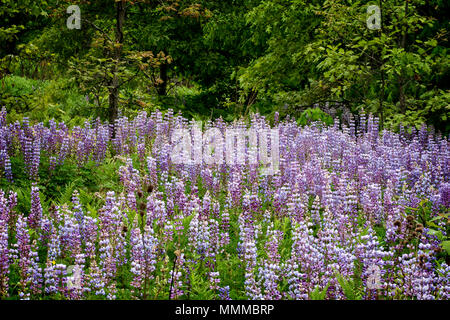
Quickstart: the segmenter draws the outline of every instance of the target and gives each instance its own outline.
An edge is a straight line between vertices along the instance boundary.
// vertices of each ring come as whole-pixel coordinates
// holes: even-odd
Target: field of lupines
[[[0,115],[0,236],[0,298],[7,299],[450,299],[450,271],[448,256],[450,189],[450,156],[448,139],[423,128],[419,131],[379,132],[377,119],[362,115],[357,124],[326,126],[316,123],[301,128],[292,118],[272,123],[257,115],[248,120],[228,124],[220,119],[205,124],[205,128],[252,128],[257,131],[272,127],[279,131],[280,171],[273,175],[262,175],[257,166],[249,164],[176,164],[171,161],[171,135],[175,128],[192,128],[196,124],[168,111],[141,114],[132,120],[122,117],[115,122],[115,129],[98,121],[69,129],[63,122],[31,125],[26,121],[7,124],[5,110]],[[78,177],[85,179],[104,176],[108,181],[101,186],[93,184],[76,189],[70,180]]]

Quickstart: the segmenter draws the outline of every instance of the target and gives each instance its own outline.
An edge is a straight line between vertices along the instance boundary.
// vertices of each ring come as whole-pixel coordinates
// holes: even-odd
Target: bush
[[[1,82],[0,95],[0,105],[5,106],[8,112],[8,121],[12,122],[27,117],[32,121],[45,122],[52,118],[58,121],[63,121],[71,125],[78,125],[83,123],[86,118],[94,117],[98,115],[98,110],[94,110],[96,107],[88,101],[88,99],[77,91],[69,80],[63,78],[55,80],[36,80],[18,76],[10,75],[3,78]]]

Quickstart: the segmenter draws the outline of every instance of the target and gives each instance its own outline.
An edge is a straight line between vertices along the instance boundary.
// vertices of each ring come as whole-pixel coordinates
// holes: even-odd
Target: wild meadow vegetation
[[[294,120],[276,121],[271,125],[279,131],[280,170],[273,175],[261,175],[260,166],[249,164],[250,151],[235,155],[245,160],[240,164],[173,163],[171,137],[176,128],[193,128],[197,124],[169,111],[164,115],[158,111],[149,115],[142,113],[132,120],[122,117],[116,120],[114,139],[109,125],[97,122],[70,129],[63,123],[50,122],[49,127],[16,122],[6,125],[6,112],[2,113],[0,122],[2,175],[0,197],[0,241],[1,265],[0,292],[3,297],[38,299],[376,299],[448,299],[450,286],[449,247],[449,140],[422,129],[418,131],[395,133],[386,130],[379,132],[376,118],[363,116],[358,124],[325,126],[320,121],[301,128]],[[227,128],[250,127],[259,132],[271,126],[263,116],[255,115],[249,120],[227,124],[221,119],[205,124],[205,128],[216,128],[222,132]],[[78,284],[68,284],[67,266],[78,267]],[[378,287],[372,288],[368,281],[377,281]],[[222,152],[235,152],[225,145]]]
[[[382,1],[304,0],[102,0],[96,1],[74,0],[1,0],[0,17],[0,299],[258,299],[447,300],[450,296],[450,155],[449,3],[443,0],[388,0]],[[268,149],[254,151],[250,135],[242,140],[242,151],[219,138],[229,130],[256,133],[259,144],[270,129],[278,138],[267,137]],[[179,162],[173,156],[180,128],[188,131],[182,138],[193,143],[189,161]],[[260,156],[279,152],[279,170],[268,173]],[[194,158],[209,153],[237,160],[218,162]],[[366,10],[369,5],[378,5],[380,16]],[[204,132],[198,144],[195,132]],[[368,21],[381,23],[376,29]],[[212,138],[217,148],[209,149]]]

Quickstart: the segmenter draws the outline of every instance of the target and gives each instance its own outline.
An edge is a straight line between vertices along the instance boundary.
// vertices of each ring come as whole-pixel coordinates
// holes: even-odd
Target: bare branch
[[[86,19],[80,19],[85,22],[86,22],[97,30],[101,32],[110,42],[114,42],[104,30],[97,26],[93,23],[90,21]]]

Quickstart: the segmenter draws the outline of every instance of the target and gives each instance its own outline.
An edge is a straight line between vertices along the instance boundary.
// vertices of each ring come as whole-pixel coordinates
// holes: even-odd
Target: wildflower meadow
[[[450,144],[448,138],[425,126],[420,129],[400,127],[400,131],[380,130],[377,117],[362,112],[345,123],[336,119],[329,125],[319,121],[300,126],[294,117],[268,119],[258,114],[228,122],[218,118],[200,124],[170,110],[139,113],[136,117],[119,116],[113,125],[97,120],[74,126],[52,120],[33,124],[27,119],[8,123],[5,109],[0,116],[0,299],[104,299],[299,300],[338,299],[361,300],[447,300],[450,296],[449,238],[450,176]],[[184,134],[180,138],[190,146],[183,149],[174,137],[181,129]],[[227,130],[239,130],[245,134],[225,140]]]

